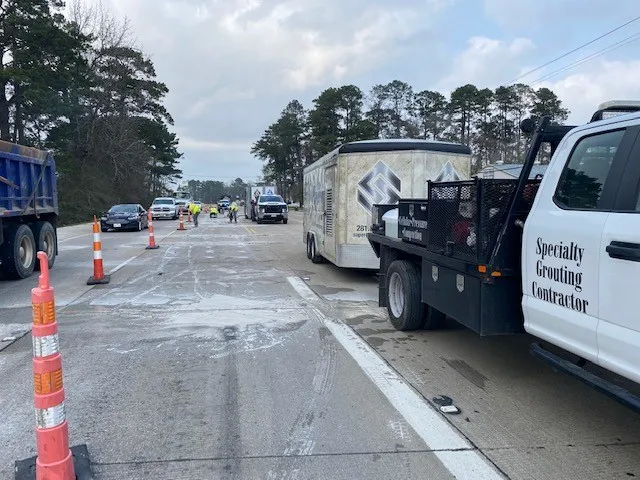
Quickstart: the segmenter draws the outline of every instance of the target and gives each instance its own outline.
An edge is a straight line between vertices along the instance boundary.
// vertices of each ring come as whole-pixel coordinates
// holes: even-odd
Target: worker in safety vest
[[[235,223],[237,223],[237,213],[239,209],[239,208],[236,202],[235,201],[231,203],[229,217],[230,218],[230,222],[233,222],[235,219]]]
[[[217,205],[213,205],[210,209],[210,218],[217,218],[218,212],[219,214],[218,210]]]
[[[191,203],[188,208],[193,217],[194,225],[196,227],[198,227],[198,217],[201,211],[200,207],[196,204],[195,203]]]

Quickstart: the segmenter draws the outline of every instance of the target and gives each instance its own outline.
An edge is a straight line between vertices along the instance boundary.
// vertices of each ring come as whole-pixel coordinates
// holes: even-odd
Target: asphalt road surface
[[[530,357],[527,348],[533,339],[525,335],[484,339],[456,326],[441,331],[404,333],[393,330],[383,309],[378,308],[374,273],[341,270],[329,264],[314,265],[306,258],[301,214],[292,212],[289,224],[258,225],[239,217],[238,224],[202,216],[200,227],[177,232],[177,221],[155,221],[159,250],[146,252],[147,232],[103,232],[105,270],[113,272],[109,285],[90,287],[85,282],[92,273],[91,226],[83,225],[60,229],[60,253],[51,275],[56,294],[71,445],[87,443],[97,479],[381,479],[622,479],[640,477],[640,416]],[[11,336],[18,340],[0,343],[0,478],[13,478],[13,462],[35,455],[31,343],[28,331],[31,320],[30,290],[38,282],[35,277],[17,282],[0,281],[0,339]],[[432,404],[433,397],[449,395],[462,412],[456,416],[440,413]]]

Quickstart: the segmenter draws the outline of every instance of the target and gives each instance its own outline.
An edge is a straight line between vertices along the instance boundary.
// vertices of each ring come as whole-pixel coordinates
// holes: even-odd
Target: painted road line
[[[60,240],[59,238],[58,243],[63,243],[72,240],[88,236],[92,235],[92,233],[88,233],[84,234]]]
[[[139,257],[141,255],[137,255],[133,257],[132,257],[118,265],[108,273],[111,275],[115,273],[121,269],[132,261]]]
[[[159,243],[175,233],[176,233],[177,230],[173,229],[175,230],[172,231],[168,234],[162,237],[158,242]]]
[[[501,480],[505,478],[482,456],[469,441],[465,438],[410,386],[404,380],[394,369],[354,331],[341,321],[330,319],[322,313],[323,302],[300,277],[287,277],[288,281],[300,296],[311,305],[322,322],[381,392],[434,453],[440,461],[458,480]]]

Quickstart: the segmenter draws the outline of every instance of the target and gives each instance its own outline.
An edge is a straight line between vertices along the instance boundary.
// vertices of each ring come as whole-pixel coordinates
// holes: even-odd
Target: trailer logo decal
[[[464,290],[465,286],[465,280],[463,275],[459,274],[457,274],[456,279],[456,285],[457,289],[461,294]]]
[[[357,199],[361,206],[370,214],[374,204],[392,204],[397,203],[400,197],[401,187],[401,180],[384,162],[380,161],[358,182],[358,188]]]
[[[455,168],[448,160],[438,175],[433,182],[442,182],[457,181],[461,180],[459,175]]]

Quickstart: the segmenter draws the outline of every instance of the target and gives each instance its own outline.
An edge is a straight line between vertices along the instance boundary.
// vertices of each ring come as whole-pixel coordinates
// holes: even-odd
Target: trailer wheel
[[[307,235],[306,249],[307,257],[310,261],[312,257],[311,246],[311,236],[309,235]]]
[[[425,317],[425,306],[421,300],[421,280],[419,271],[411,262],[404,260],[398,260],[391,263],[387,272],[387,308],[391,322],[396,329],[402,331],[407,331],[419,329],[423,326]]]
[[[18,226],[9,228],[6,233],[5,241],[0,249],[0,256],[3,272],[10,279],[16,279],[27,278],[33,273],[36,261],[36,244],[33,233],[27,225],[20,225]]]
[[[315,237],[311,235],[310,240],[310,248],[311,256],[310,258],[313,264],[318,264],[324,263],[324,257],[318,254],[317,253],[315,241]]]
[[[52,268],[54,264],[56,255],[56,233],[51,223],[45,221],[41,222],[37,222],[34,227],[33,231],[37,246],[37,250],[45,252],[48,258],[48,267]],[[35,270],[39,270],[39,262],[35,261]]]

